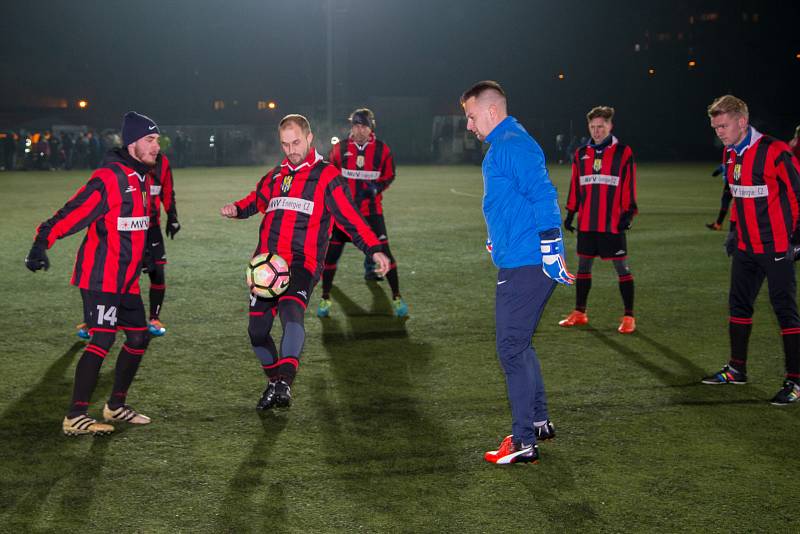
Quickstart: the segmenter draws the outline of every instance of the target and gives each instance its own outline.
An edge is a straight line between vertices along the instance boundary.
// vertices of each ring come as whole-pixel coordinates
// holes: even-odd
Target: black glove
[[[569,211],[568,209],[567,215],[564,221],[564,228],[574,234],[575,228],[573,225],[573,221],[575,213],[574,211]]]
[[[155,260],[147,243],[146,242],[145,249],[143,254],[142,263],[142,272],[146,273],[155,272],[157,268],[155,262]]]
[[[724,247],[728,257],[732,256],[738,247],[738,236],[736,231],[736,227],[735,223],[731,223],[730,230],[724,242]]]
[[[177,216],[173,215],[168,215],[168,219],[165,231],[167,235],[170,239],[174,239],[174,236],[181,230],[181,226],[177,219]]]
[[[373,199],[377,196],[378,192],[378,186],[373,184],[367,184],[365,188],[359,190],[356,195],[356,200],[359,201],[369,199]]]
[[[25,266],[33,272],[35,272],[40,269],[48,270],[50,264],[46,252],[46,247],[43,243],[35,242],[34,243],[25,259]]]
[[[630,229],[633,217],[633,211],[626,211],[621,214],[617,230],[618,232],[622,232]]]

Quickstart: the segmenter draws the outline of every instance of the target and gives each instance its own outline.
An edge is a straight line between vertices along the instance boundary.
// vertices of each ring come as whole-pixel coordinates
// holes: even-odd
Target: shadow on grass
[[[271,525],[270,529],[286,524],[287,510],[285,491],[285,482],[278,480],[269,483],[266,493],[268,501],[256,504],[251,502],[251,495],[261,492],[269,473],[268,468],[270,453],[287,423],[289,415],[285,410],[259,412],[263,431],[259,436],[246,458],[242,461],[228,484],[228,488],[220,506],[220,516],[217,527],[222,532],[256,532],[263,531],[265,523]],[[257,511],[256,515],[251,514],[253,510]]]
[[[0,435],[2,439],[0,450],[0,463],[2,467],[0,483],[0,511],[3,528],[24,532],[36,530],[38,521],[46,509],[55,508],[55,521],[59,528],[69,527],[78,528],[89,520],[89,511],[94,500],[96,478],[102,469],[110,437],[86,437],[68,438],[61,433],[60,425],[71,391],[71,377],[65,376],[77,354],[83,350],[84,343],[76,342],[49,367],[38,384],[26,393],[0,415]],[[110,379],[101,375],[98,389]]]
[[[377,522],[388,516],[394,525],[409,525],[426,510],[425,500],[450,498],[447,494],[458,490],[446,483],[459,468],[458,462],[461,452],[450,448],[445,425],[425,412],[425,402],[436,402],[428,391],[418,385],[430,372],[431,346],[409,338],[405,321],[394,317],[389,299],[378,284],[367,284],[373,299],[368,311],[334,288],[333,299],[337,305],[332,316],[321,321],[323,346],[329,355],[331,374],[329,381],[319,378],[312,388],[318,395],[315,404],[323,422],[321,439],[334,477],[345,486],[341,495],[365,515],[357,521]]]

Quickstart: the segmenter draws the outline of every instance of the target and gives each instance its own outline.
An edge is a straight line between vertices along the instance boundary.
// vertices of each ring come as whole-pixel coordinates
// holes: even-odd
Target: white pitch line
[[[451,187],[450,192],[457,195],[465,196],[475,198],[482,198],[482,195],[480,195],[469,193],[457,191],[456,189],[452,188]]]

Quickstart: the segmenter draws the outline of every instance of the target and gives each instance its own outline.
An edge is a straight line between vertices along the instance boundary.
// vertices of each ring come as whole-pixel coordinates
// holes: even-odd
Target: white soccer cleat
[[[103,417],[106,422],[123,422],[141,425],[148,424],[152,421],[149,417],[139,413],[129,406],[128,405],[124,405],[112,411],[106,403],[103,410]]]

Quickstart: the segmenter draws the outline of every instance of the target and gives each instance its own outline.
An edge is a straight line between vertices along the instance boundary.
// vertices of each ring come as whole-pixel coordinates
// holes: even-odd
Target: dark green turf
[[[749,386],[700,386],[700,376],[724,364],[727,354],[727,284],[729,263],[722,250],[723,232],[709,232],[703,225],[716,215],[721,187],[711,165],[642,165],[639,170],[640,215],[629,235],[639,332],[625,338],[615,332],[622,306],[612,266],[597,262],[589,305],[591,327],[568,331],[555,324],[573,305],[574,289],[557,288],[534,339],[541,358],[558,438],[541,446],[541,465],[500,468],[482,462],[482,454],[511,430],[503,378],[494,351],[493,309],[494,269],[484,249],[485,229],[480,209],[482,186],[479,167],[400,167],[398,180],[386,196],[387,223],[411,317],[405,322],[392,318],[385,282],[371,288],[362,281],[361,255],[351,246],[342,257],[331,318],[320,322],[311,309],[306,317],[307,341],[291,409],[259,416],[254,409],[264,379],[248,344],[244,266],[255,245],[258,220],[232,221],[219,218],[218,207],[247,193],[263,171],[253,168],[176,170],[177,195],[182,231],[168,246],[168,292],[162,316],[169,334],[151,343],[129,401],[154,420],[148,428],[123,428],[110,438],[64,438],[59,429],[70,394],[74,365],[82,351],[72,328],[82,319],[79,295],[68,283],[79,235],[60,241],[50,253],[51,270],[33,275],[22,266],[36,225],[58,208],[88,176],[85,172],[0,174],[0,371],[0,531],[143,532],[572,532],[580,530],[618,532],[772,532],[796,530],[799,406],[777,408],[766,402],[780,387],[783,360],[778,329],[765,295],[759,299],[752,338]],[[95,415],[109,390],[114,357],[109,357],[96,394]],[[567,189],[567,167],[552,170],[563,199]],[[568,235],[569,265],[575,269],[574,237]]]

